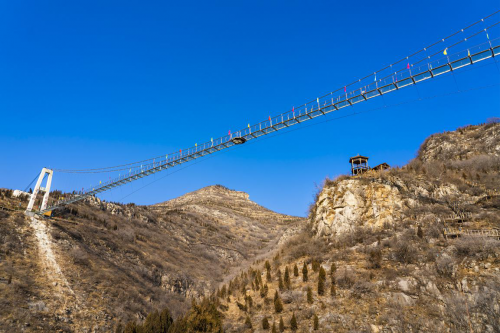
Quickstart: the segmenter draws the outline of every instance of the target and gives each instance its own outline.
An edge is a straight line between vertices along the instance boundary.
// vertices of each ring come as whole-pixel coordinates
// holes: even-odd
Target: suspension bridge
[[[302,123],[372,99],[444,75],[500,55],[500,10],[426,47],[379,70],[304,104],[255,124],[249,124],[238,131],[228,131],[228,134],[194,146],[146,160],[104,168],[71,170],[43,168],[39,176],[26,210],[27,215],[47,214],[56,209],[151,175],[217,152]],[[77,173],[120,173],[116,177],[87,188],[83,188],[48,205],[51,182],[54,172]],[[38,211],[32,211],[36,198],[41,191],[44,195]],[[46,186],[41,186],[46,179]]]

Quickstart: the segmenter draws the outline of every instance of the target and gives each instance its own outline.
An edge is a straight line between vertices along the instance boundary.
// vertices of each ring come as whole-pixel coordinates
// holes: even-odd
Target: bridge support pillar
[[[32,212],[38,192],[40,191],[44,192],[43,198],[41,203],[40,210],[44,210],[47,206],[50,190],[53,173],[53,170],[45,168],[43,168],[38,179],[35,187],[29,201],[25,214],[29,216],[33,216],[35,214]],[[44,179],[48,175],[45,187],[42,187],[41,185]]]

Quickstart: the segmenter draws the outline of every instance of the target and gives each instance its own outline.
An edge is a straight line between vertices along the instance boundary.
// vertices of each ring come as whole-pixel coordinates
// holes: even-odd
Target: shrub
[[[294,267],[294,276],[297,277],[299,276],[299,273],[297,264],[295,264]]]
[[[317,315],[315,314],[314,313],[313,322],[313,328],[314,330],[318,330],[319,328],[319,319]]]
[[[454,277],[456,270],[455,262],[450,256],[446,255],[441,255],[443,256],[438,257],[436,261],[436,269],[438,273],[442,276],[447,278],[451,278]]]
[[[342,288],[347,289],[351,288],[354,285],[355,281],[355,277],[352,271],[344,268],[343,271],[340,271],[336,280],[338,285]]]
[[[365,295],[371,293],[373,290],[373,285],[371,282],[367,281],[357,281],[353,286],[351,291],[351,295],[355,298],[362,298],[364,294]]]
[[[382,252],[380,248],[378,246],[377,248],[370,250],[368,260],[368,267],[372,269],[376,269],[381,268],[382,256]]]
[[[303,269],[302,270],[303,278],[303,282],[307,282],[308,280],[308,272],[307,265],[304,261]]]
[[[398,241],[395,247],[394,252],[394,258],[398,261],[405,264],[409,264],[415,262],[417,258],[417,251],[415,247],[407,240],[400,240],[402,241]]]
[[[285,328],[284,322],[281,316],[280,318],[279,327],[279,331],[282,332],[284,332]]]

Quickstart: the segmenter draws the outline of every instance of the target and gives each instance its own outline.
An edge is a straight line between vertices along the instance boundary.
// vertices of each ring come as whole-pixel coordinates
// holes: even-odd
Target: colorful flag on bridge
[[[410,65],[408,61],[407,65],[407,69],[410,69]]]
[[[446,47],[443,53],[444,55],[448,55],[447,50],[447,49]]]

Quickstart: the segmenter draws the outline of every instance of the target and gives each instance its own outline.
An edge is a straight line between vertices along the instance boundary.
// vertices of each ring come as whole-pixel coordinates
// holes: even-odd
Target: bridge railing
[[[150,162],[125,168],[123,175],[82,191],[79,195],[58,202],[40,213],[46,212],[67,204],[74,202],[149,175],[218,151],[235,145],[234,138],[243,138],[248,141],[317,117],[402,88],[475,63],[495,56],[500,53],[500,37],[484,43],[462,50],[438,59],[427,58],[414,66],[408,62],[405,68],[381,78],[367,84],[358,86],[354,89],[349,91],[344,86],[344,91],[335,91],[311,101],[291,110],[261,122],[204,143],[166,155]]]

